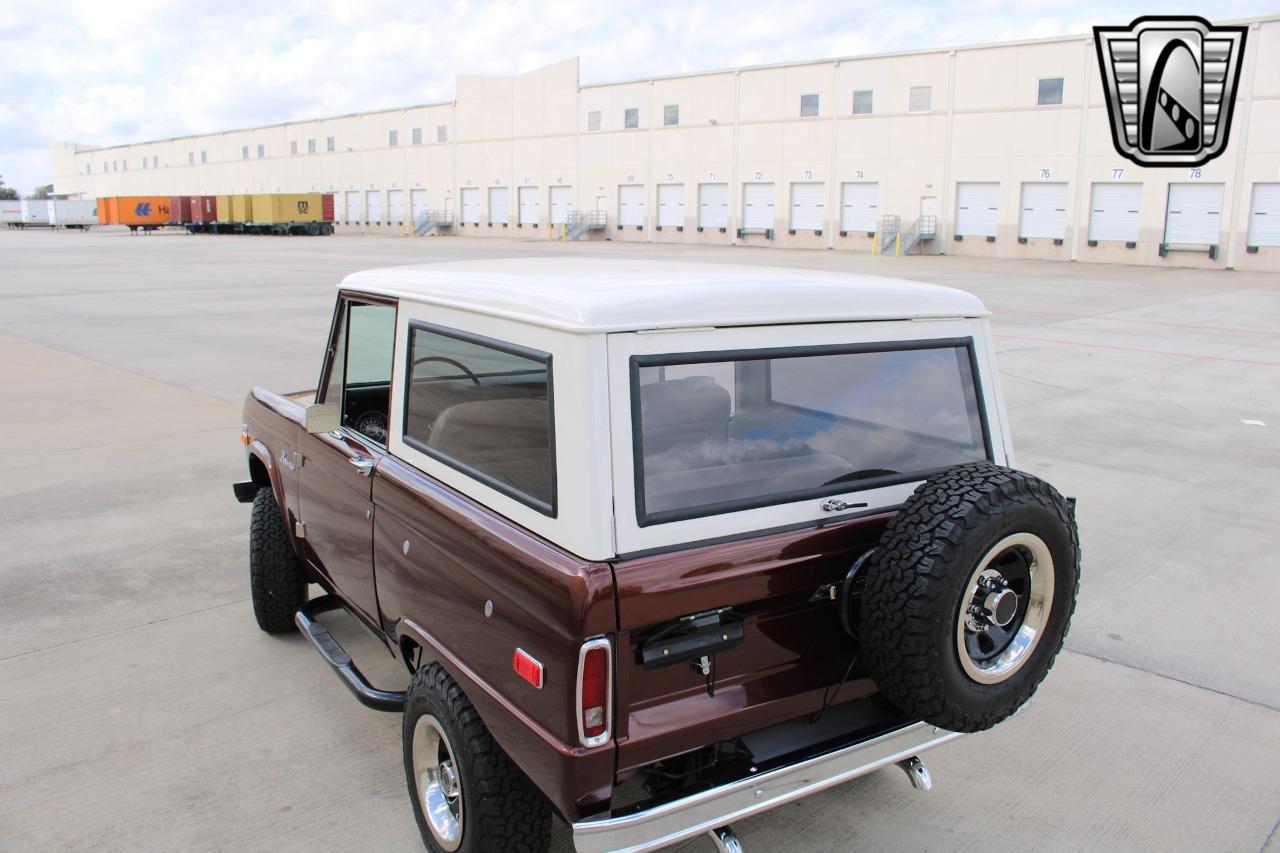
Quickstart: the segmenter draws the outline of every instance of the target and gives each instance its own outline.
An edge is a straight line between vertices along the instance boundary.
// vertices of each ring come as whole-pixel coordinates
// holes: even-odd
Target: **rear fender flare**
[[[561,741],[541,724],[521,710],[440,643],[419,625],[410,620],[401,619],[396,626],[396,646],[406,666],[412,671],[415,664],[408,652],[411,644],[421,649],[420,667],[436,662],[457,681],[501,744],[503,727],[494,725],[493,716],[500,712],[515,719],[521,727],[529,730],[550,749],[564,757],[572,756],[583,751]]]

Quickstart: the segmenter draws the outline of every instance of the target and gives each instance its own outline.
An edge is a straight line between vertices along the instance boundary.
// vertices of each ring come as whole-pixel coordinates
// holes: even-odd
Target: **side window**
[[[396,310],[394,306],[344,300],[339,310],[332,362],[320,402],[339,405],[341,424],[382,445],[386,445],[390,388],[393,358]]]
[[[457,331],[414,323],[410,329],[405,409],[404,440],[410,446],[549,516],[555,516],[555,475],[551,358],[549,354]]]

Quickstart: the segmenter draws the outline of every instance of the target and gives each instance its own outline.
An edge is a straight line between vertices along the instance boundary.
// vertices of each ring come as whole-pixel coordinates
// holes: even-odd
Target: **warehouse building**
[[[1123,158],[1114,150],[1093,38],[1084,36],[773,65],[583,86],[576,58],[514,77],[459,75],[455,101],[102,148],[54,142],[55,191],[86,196],[333,192],[339,232],[442,233],[465,236],[552,237],[894,252],[901,251],[1177,266],[1280,270],[1280,15],[1249,20],[1230,141],[1223,155],[1197,168],[1143,168]]]

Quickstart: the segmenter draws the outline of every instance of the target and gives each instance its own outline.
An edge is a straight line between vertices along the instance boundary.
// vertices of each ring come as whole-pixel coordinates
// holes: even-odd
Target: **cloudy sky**
[[[0,0],[0,177],[23,193],[52,179],[48,142],[54,139],[101,145],[144,140],[453,98],[455,73],[514,73],[580,55],[582,82],[589,83],[749,64],[1079,33],[1096,24],[1125,24],[1140,14],[1200,13],[1221,20],[1277,12],[1277,0],[1067,2],[1063,0],[973,0],[954,5],[913,0],[859,4],[797,0],[788,2],[666,0],[620,3],[597,0],[498,2],[288,0],[284,3],[97,0]]]

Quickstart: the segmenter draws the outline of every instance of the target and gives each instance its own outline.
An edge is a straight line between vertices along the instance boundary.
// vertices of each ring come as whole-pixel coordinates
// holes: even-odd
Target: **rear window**
[[[633,357],[632,373],[638,516],[641,526],[917,480],[948,466],[991,458],[969,339],[926,342]]]
[[[549,354],[454,330],[420,324],[411,324],[407,359],[404,440],[410,446],[547,515],[555,516],[555,472],[552,402],[551,358]]]

